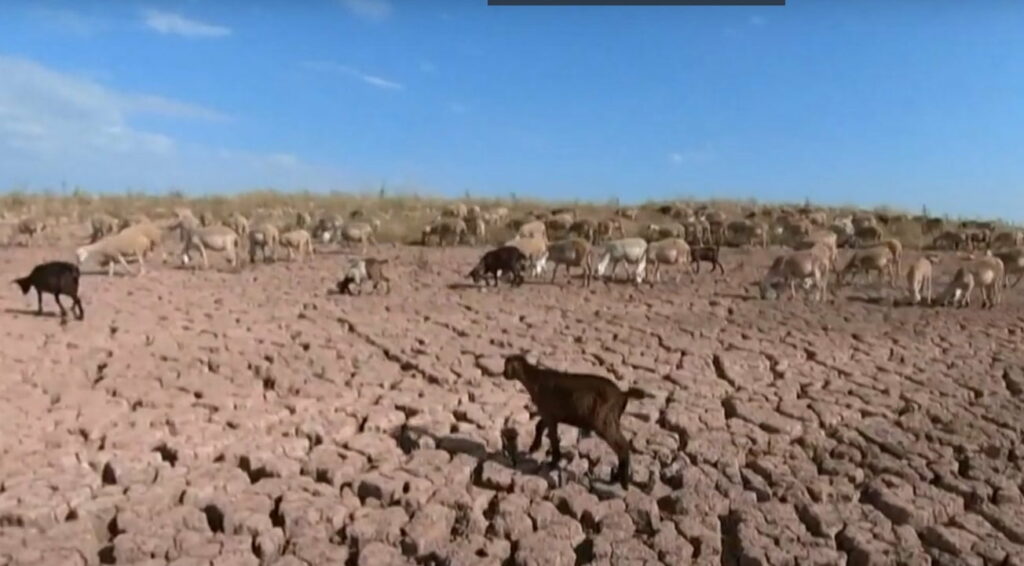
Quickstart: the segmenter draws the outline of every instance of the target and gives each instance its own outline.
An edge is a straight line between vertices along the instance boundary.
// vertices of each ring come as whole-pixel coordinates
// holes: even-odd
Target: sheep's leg
[[[208,256],[204,245],[199,244],[199,248],[203,261],[204,270],[209,268]]]
[[[557,263],[555,263],[552,272],[552,274],[550,282],[552,284],[554,284],[556,275],[558,269],[561,264]]]
[[[714,267],[717,267],[724,276],[725,272],[724,267],[716,257],[714,261]]]
[[[146,271],[142,252],[136,252],[136,257],[139,263],[139,269],[138,276],[144,275]]]
[[[118,257],[119,263],[123,266],[126,275],[130,273],[130,268],[127,263],[123,255],[119,253]]]
[[[1015,281],[1010,287],[1015,288],[1020,282],[1023,277],[1024,279],[1024,271],[1022,271],[1018,276]]]

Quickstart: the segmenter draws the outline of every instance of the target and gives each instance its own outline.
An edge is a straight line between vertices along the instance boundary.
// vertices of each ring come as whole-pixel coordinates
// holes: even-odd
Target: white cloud
[[[319,71],[338,72],[360,80],[372,86],[383,89],[392,90],[402,90],[405,88],[403,84],[375,75],[366,73],[356,68],[346,65],[323,61],[308,61],[300,64],[307,69]]]
[[[260,186],[293,187],[337,184],[339,177],[336,172],[308,165],[290,152],[260,153],[207,147],[134,126],[130,120],[136,115],[158,115],[177,119],[224,120],[222,113],[196,105],[150,94],[135,94],[113,90],[94,80],[48,68],[32,60],[0,55],[0,130],[0,169],[4,174],[2,182],[31,187],[56,186],[63,181],[95,189],[166,189],[173,186],[217,190]]]
[[[171,34],[191,38],[213,38],[229,36],[232,32],[230,28],[189,19],[174,13],[157,10],[147,10],[144,14],[144,23],[150,28],[162,34]]]
[[[393,10],[390,0],[342,0],[343,5],[352,13],[359,17],[371,20],[383,20],[390,16]]]

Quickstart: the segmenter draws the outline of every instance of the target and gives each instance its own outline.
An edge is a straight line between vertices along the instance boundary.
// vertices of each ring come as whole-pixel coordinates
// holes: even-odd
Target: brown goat
[[[695,268],[695,273],[700,273],[700,266],[701,262],[707,262],[712,264],[711,272],[713,273],[717,267],[724,275],[725,271],[720,261],[720,245],[713,246],[701,246],[692,248],[690,258],[691,266]]]
[[[577,427],[584,433],[594,432],[608,444],[618,457],[618,466],[611,479],[626,488],[630,479],[630,444],[621,432],[620,419],[629,399],[640,399],[646,396],[645,392],[637,388],[630,388],[623,393],[614,382],[604,377],[590,374],[564,372],[531,365],[523,354],[514,354],[506,357],[503,374],[506,380],[519,380],[528,392],[540,415],[529,452],[535,452],[540,446],[545,428],[549,439],[552,466],[557,468],[561,455],[557,428],[560,423]],[[515,446],[510,457],[515,461]]]

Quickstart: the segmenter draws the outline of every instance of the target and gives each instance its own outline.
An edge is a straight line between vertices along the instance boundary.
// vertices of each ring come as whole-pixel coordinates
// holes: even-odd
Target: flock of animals
[[[662,267],[676,266],[678,282],[683,269],[696,275],[702,262],[725,274],[720,258],[723,247],[785,245],[756,285],[762,299],[777,298],[787,287],[792,298],[799,288],[819,302],[826,296],[830,277],[841,287],[863,273],[896,286],[903,272],[910,303],[968,306],[975,288],[981,289],[983,308],[998,305],[1009,275],[1016,275],[1015,287],[1024,274],[1024,232],[997,229],[991,223],[965,222],[951,229],[943,219],[865,213],[830,217],[825,211],[808,208],[762,208],[732,220],[708,207],[661,206],[655,210],[665,221],[638,226],[639,235],[627,237],[623,221],[635,222],[640,210],[624,208],[601,220],[582,218],[571,208],[534,212],[512,220],[506,207],[485,210],[459,203],[446,207],[422,229],[420,243],[444,245],[483,242],[489,229],[503,226],[514,232],[514,237],[484,253],[468,275],[474,282],[497,285],[506,276],[515,287],[524,283],[526,276],[539,277],[550,262],[553,283],[561,266],[571,281],[571,270],[578,269],[585,287],[596,277],[608,280],[624,265],[633,284],[660,282]],[[280,215],[252,222],[236,212],[218,222],[204,214],[195,216],[187,209],[177,209],[171,219],[156,222],[142,216],[119,220],[103,213],[91,219],[91,242],[76,249],[77,264],[57,260],[38,265],[26,276],[15,280],[25,294],[35,288],[41,314],[43,293],[55,296],[64,323],[67,314],[60,295],[70,297],[76,318],[85,318],[78,292],[81,264],[93,259],[113,275],[116,265],[139,264],[137,275],[145,274],[145,261],[168,234],[177,232],[182,263],[188,265],[196,252],[209,267],[208,251],[224,253],[231,266],[238,266],[242,243],[248,243],[249,262],[275,260],[281,247],[292,260],[314,257],[314,242],[360,244],[364,256],[382,222],[357,211],[348,217],[325,215],[314,222],[307,212],[295,212],[295,222],[283,223]],[[558,425],[578,426],[584,434],[596,433],[613,449],[620,461],[613,478],[625,485],[629,479],[629,445],[618,424],[628,400],[645,396],[636,387],[622,392],[612,381],[601,376],[561,372],[533,365],[517,353],[506,357],[503,377],[523,383],[540,415],[529,451],[537,450],[546,431],[549,440],[551,463],[557,467],[560,456]],[[958,250],[962,261],[942,293],[934,298],[932,284],[936,252],[927,250],[903,271],[904,245],[886,229],[901,223],[916,223],[924,234],[933,237],[929,248]],[[339,293],[348,293],[368,281],[390,293],[389,260],[371,257],[354,258],[336,285]],[[19,231],[33,236],[46,225],[34,220],[19,224]],[[517,453],[516,438],[503,435],[506,451],[514,462]],[[852,249],[844,266],[839,267],[839,249]]]

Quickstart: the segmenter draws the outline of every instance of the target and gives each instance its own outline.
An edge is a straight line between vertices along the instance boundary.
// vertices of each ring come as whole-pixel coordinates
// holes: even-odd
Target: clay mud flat
[[[872,285],[844,289],[832,304],[754,300],[750,286],[777,251],[724,251],[729,280],[705,274],[652,289],[596,283],[588,290],[531,282],[518,289],[467,289],[464,276],[481,250],[381,247],[373,254],[391,259],[392,294],[345,297],[329,294],[346,256],[321,253],[312,263],[286,263],[195,273],[156,264],[144,278],[87,275],[81,281],[87,319],[61,326],[55,316],[34,317],[34,293],[24,298],[13,284],[0,297],[0,565],[128,564],[491,564],[796,564],[805,565],[1024,564],[1021,431],[1024,421],[1023,290],[1009,290],[999,310],[903,308],[870,301]],[[529,349],[547,366],[600,373],[651,395],[628,406],[622,428],[634,447],[633,483],[626,492],[607,482],[616,458],[602,441],[562,426],[563,482],[538,464],[545,452],[522,458],[516,470],[501,453],[500,429],[514,425],[524,452],[535,424],[523,386],[500,377],[503,355]],[[70,256],[66,248],[10,248],[0,260],[9,279],[24,274],[38,261]],[[952,270],[950,257],[937,269],[936,294]],[[44,297],[44,309],[56,313],[52,297]]]

